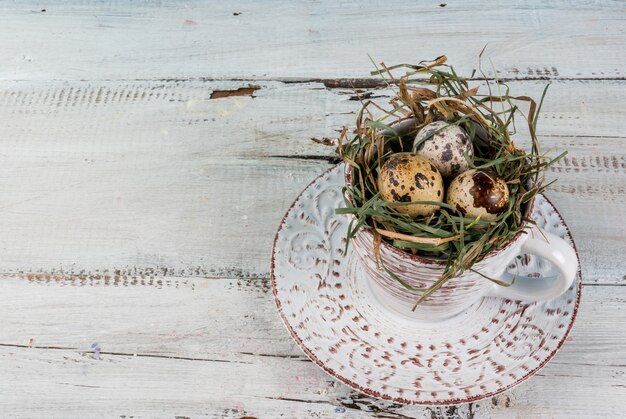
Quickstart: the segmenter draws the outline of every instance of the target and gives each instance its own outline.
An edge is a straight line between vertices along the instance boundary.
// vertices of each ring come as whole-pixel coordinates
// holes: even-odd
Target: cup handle
[[[550,300],[559,296],[569,289],[577,274],[578,268],[578,259],[575,251],[565,240],[538,227],[534,226],[526,233],[530,235],[521,247],[520,254],[532,254],[547,259],[559,270],[559,276],[536,278],[514,275],[506,271],[501,277],[501,281],[512,283],[509,287],[493,284],[494,288],[489,295],[517,300],[536,301]]]

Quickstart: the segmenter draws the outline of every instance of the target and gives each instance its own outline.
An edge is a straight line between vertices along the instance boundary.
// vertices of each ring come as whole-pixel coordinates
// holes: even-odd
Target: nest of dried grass
[[[478,86],[470,87],[468,79],[457,75],[453,68],[446,64],[447,58],[442,56],[431,62],[422,62],[417,65],[402,64],[388,67],[382,62],[371,74],[381,76],[393,94],[388,106],[382,106],[371,100],[361,100],[362,106],[357,116],[354,134],[350,139],[346,129],[340,134],[339,149],[342,158],[353,170],[353,183],[346,186],[346,208],[337,209],[337,213],[354,215],[348,229],[348,243],[361,228],[369,228],[374,235],[375,251],[378,255],[380,241],[384,240],[398,248],[425,257],[447,260],[444,275],[432,286],[423,292],[416,305],[438,289],[447,281],[469,270],[489,252],[504,246],[516,235],[533,223],[528,214],[529,203],[549,186],[544,180],[545,170],[565,153],[553,159],[541,154],[536,132],[538,116],[548,85],[544,90],[538,104],[532,97],[512,95],[507,85],[497,80],[487,78],[481,70],[482,77],[474,78],[476,71],[469,78],[483,83],[485,94],[480,94]],[[425,217],[412,218],[395,210],[397,206],[407,204],[385,202],[380,196],[377,179],[380,168],[392,153],[410,151],[415,134],[424,126],[439,119],[461,126],[469,136],[474,148],[474,158],[469,168],[495,171],[507,184],[510,196],[508,206],[494,221],[466,217],[456,209],[443,202],[420,202],[439,206],[435,214]],[[515,146],[512,138],[517,132],[516,124],[522,121],[531,138],[531,149],[527,152]],[[486,278],[502,286],[511,285],[493,278]],[[386,271],[406,287],[413,289],[390,272]],[[400,76],[395,75],[400,71],[405,72]]]

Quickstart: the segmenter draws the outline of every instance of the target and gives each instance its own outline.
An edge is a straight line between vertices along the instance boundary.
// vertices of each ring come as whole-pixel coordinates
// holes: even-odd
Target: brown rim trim
[[[556,349],[550,353],[540,365],[513,383],[495,391],[472,397],[439,401],[418,401],[394,397],[363,387],[340,375],[332,369],[325,366],[303,342],[292,328],[282,310],[281,304],[277,297],[277,293],[275,273],[275,258],[276,244],[284,223],[294,206],[305,192],[323,176],[334,170],[343,163],[339,163],[325,171],[308,185],[296,198],[283,217],[281,221],[273,242],[270,264],[270,277],[274,300],[283,323],[304,354],[327,373],[336,379],[353,388],[373,397],[380,399],[408,405],[448,405],[469,403],[498,395],[518,385],[532,376],[547,364],[562,347],[569,335],[576,319],[580,303],[582,290],[582,274],[577,249],[569,228],[556,208],[550,200],[543,195],[542,196],[554,209],[556,214],[566,228],[566,236],[571,240],[579,262],[579,266],[577,274],[578,282],[576,301],[572,313],[570,322],[564,335],[557,345]]]

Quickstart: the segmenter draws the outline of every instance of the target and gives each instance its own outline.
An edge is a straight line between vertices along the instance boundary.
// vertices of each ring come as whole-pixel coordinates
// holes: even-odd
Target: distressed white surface
[[[0,185],[3,191],[0,243],[0,272],[82,272],[154,270],[162,275],[268,277],[270,247],[280,219],[300,190],[330,165],[321,158],[335,156],[335,148],[310,140],[336,136],[342,126],[352,124],[358,104],[346,90],[328,90],[321,83],[285,84],[278,82],[260,83],[255,96],[209,100],[212,90],[247,86],[240,82],[0,82],[0,139]],[[583,262],[585,283],[623,283],[626,260],[614,260],[613,253],[626,254],[623,219],[626,196],[626,139],[614,122],[626,119],[626,111],[619,105],[626,94],[626,82],[601,82],[560,81],[552,83],[540,124],[545,149],[556,153],[566,149],[571,153],[549,175],[559,180],[548,195],[556,203],[576,237]],[[546,82],[511,82],[512,89],[538,95]],[[293,156],[314,157],[306,161]]]
[[[224,417],[401,417],[619,417],[626,402],[624,319],[626,169],[624,7],[623,2],[520,2],[500,6],[482,1],[410,5],[405,2],[308,2],[181,2],[144,3],[108,2],[45,4],[17,1],[0,3],[0,274],[0,416],[23,417]],[[492,401],[447,409],[400,407],[362,397],[328,377],[302,355],[281,324],[268,289],[269,254],[277,223],[300,190],[328,166],[335,148],[311,140],[335,137],[340,126],[352,123],[358,106],[349,89],[327,89],[322,82],[282,83],[279,79],[367,77],[370,65],[366,52],[389,64],[446,54],[465,71],[473,67],[484,44],[503,77],[521,79],[511,84],[513,91],[538,96],[545,82],[528,79],[543,77],[554,79],[539,123],[545,149],[571,152],[549,175],[560,180],[548,194],[573,232],[581,256],[584,284],[582,307],[570,341],[537,377]],[[251,96],[209,100],[212,90],[246,87],[251,79],[261,88]],[[101,360],[91,358],[91,344],[101,345]]]
[[[101,281],[93,286],[78,286],[62,281],[45,284],[14,278],[4,278],[0,284],[0,294],[13,296],[0,309],[3,343],[0,347],[0,410],[5,416],[28,417],[43,412],[64,417],[78,417],[86,411],[107,416],[161,417],[217,415],[275,417],[282,413],[287,417],[306,417],[315,412],[324,417],[333,417],[335,407],[347,409],[347,417],[358,417],[359,410],[347,408],[359,395],[329,377],[306,358],[288,336],[277,315],[267,280],[179,278],[163,289],[148,285],[106,286]],[[616,324],[625,324],[626,314],[620,308],[626,301],[626,288],[588,286],[583,291],[584,302],[570,339],[561,352],[535,377],[496,399],[473,404],[472,408],[489,417],[515,417],[572,415],[615,417],[620,415],[626,382],[624,359],[626,355],[626,336],[616,332]],[[429,413],[423,407],[385,409],[418,417]],[[100,359],[92,353],[92,343],[97,343],[101,349]],[[27,346],[30,338],[33,348],[6,346],[5,342]],[[367,411],[367,398],[357,406]],[[464,418],[468,410],[466,405],[458,410]],[[383,408],[390,405],[378,401],[375,405]]]
[[[621,1],[545,1],[487,2],[483,0],[418,2],[370,0],[362,2],[329,0],[304,2],[266,1],[207,2],[203,1],[124,2],[110,1],[46,3],[16,0],[5,3],[0,18],[0,26],[5,34],[0,52],[0,77],[15,79],[92,79],[113,78],[136,79],[204,77],[230,78],[234,77],[257,78],[366,77],[371,66],[367,53],[379,61],[395,63],[434,58],[445,52],[464,72],[474,68],[481,50],[488,44],[487,54],[505,77],[625,78],[626,72],[623,67],[626,52],[623,20],[626,16],[626,8]]]

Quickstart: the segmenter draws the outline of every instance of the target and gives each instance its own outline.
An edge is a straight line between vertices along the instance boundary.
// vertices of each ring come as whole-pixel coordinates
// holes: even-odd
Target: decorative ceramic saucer
[[[561,297],[545,302],[527,303],[492,297],[483,299],[461,314],[441,322],[423,323],[393,313],[379,304],[372,294],[356,255],[350,249],[344,254],[347,221],[344,216],[335,215],[334,209],[343,204],[344,164],[339,164],[321,175],[303,191],[283,218],[274,243],[271,270],[272,285],[277,307],[289,332],[308,357],[333,377],[366,394],[399,403],[441,405],[465,403],[496,395],[526,380],[546,364],[563,345],[574,322],[580,298],[581,286],[580,270],[572,286]],[[538,196],[532,216],[539,226],[573,244],[569,230],[552,204],[544,196]],[[541,277],[554,275],[550,265],[535,257],[523,254],[508,269],[519,275]]]

